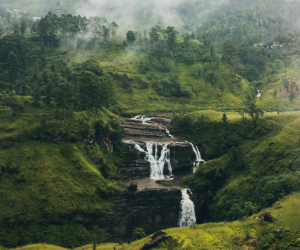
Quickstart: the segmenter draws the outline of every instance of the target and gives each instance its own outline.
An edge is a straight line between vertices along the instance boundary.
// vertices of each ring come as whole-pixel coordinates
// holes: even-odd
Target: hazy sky
[[[125,27],[129,28],[139,26],[147,26],[151,27],[156,20],[161,20],[167,25],[174,25],[178,24],[175,17],[176,11],[175,7],[176,7],[185,0],[145,0],[147,1],[139,0],[87,0],[86,2],[81,2],[77,10],[78,14],[87,16],[102,16],[106,17],[110,21],[116,21],[121,27]]]

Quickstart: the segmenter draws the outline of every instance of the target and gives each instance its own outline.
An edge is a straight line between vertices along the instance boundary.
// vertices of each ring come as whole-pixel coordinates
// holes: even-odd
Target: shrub
[[[137,229],[134,229],[132,236],[134,240],[137,240],[142,238],[146,236],[144,229],[140,228],[135,228]]]

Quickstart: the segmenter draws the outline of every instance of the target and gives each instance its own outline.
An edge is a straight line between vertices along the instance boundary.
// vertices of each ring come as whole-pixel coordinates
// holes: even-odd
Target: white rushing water
[[[260,89],[259,91],[257,88],[258,95],[257,93],[257,98],[261,97]]]
[[[183,189],[182,192],[182,199],[180,204],[180,208],[178,226],[181,227],[186,227],[196,225],[195,207],[193,202],[190,198],[188,193],[189,189]]]
[[[167,132],[168,136],[172,138],[173,137],[170,133],[168,129],[166,129],[166,134]]]
[[[135,144],[135,148],[140,152],[144,152],[146,155],[145,160],[149,162],[150,164],[150,178],[153,179],[163,179],[168,178],[173,175],[172,174],[172,169],[170,159],[170,154],[169,143],[161,144],[162,143],[147,142],[146,145],[147,151],[146,151],[137,144]],[[167,163],[168,171],[168,173],[165,177],[164,172],[164,168]],[[159,157],[159,153],[158,146],[162,146],[162,148]]]
[[[140,115],[138,115],[134,117],[131,119],[142,121],[143,124],[148,124],[146,122],[151,120],[152,119],[154,118],[152,117],[147,117],[143,115],[144,116]]]
[[[130,119],[139,120],[137,121],[142,121],[143,124],[148,124],[146,123],[155,117],[147,117],[143,115],[138,115],[133,117]],[[172,138],[173,137],[170,133],[168,129],[166,129],[166,134],[170,137]]]
[[[194,152],[196,156],[196,160],[193,164],[193,172],[194,174],[196,170],[200,163],[201,162],[206,162],[202,159],[201,154],[197,146],[193,145],[193,143],[190,143],[190,145],[191,145]]]

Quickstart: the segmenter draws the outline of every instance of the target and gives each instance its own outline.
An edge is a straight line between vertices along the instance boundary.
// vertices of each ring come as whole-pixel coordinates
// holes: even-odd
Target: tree
[[[43,72],[43,80],[45,85],[48,84],[48,71],[45,69]]]
[[[93,59],[90,59],[82,63],[81,68],[81,69],[85,71],[89,71],[93,73],[97,76],[99,77],[103,75],[103,71],[99,66],[98,62]]]
[[[15,85],[15,83],[19,70],[19,61],[17,55],[10,51],[7,61],[8,65],[8,74],[12,84]]]
[[[248,95],[246,103],[245,102],[245,107],[244,112],[248,114],[251,118],[253,122],[255,128],[257,126],[257,122],[259,118],[259,117],[263,116],[264,112],[259,108],[257,107],[256,102],[256,98],[255,94],[252,94],[253,95]],[[252,92],[254,93],[254,91]]]
[[[54,85],[52,81],[51,81],[45,86],[44,90],[45,90],[46,99],[46,103],[49,105],[51,101],[51,97],[53,96],[53,91]]]
[[[291,103],[292,104],[295,97],[294,90],[293,88],[292,88],[289,94],[289,99]]]
[[[37,31],[37,22],[33,22],[31,26],[31,34],[32,34]]]
[[[63,80],[58,86],[55,91],[55,98],[58,105],[63,108],[63,121],[65,118],[65,109],[66,109],[71,106],[72,103],[74,99],[74,96],[73,85],[65,80]]]
[[[222,118],[222,120],[224,123],[225,125],[227,122],[227,117],[225,111]]]
[[[82,102],[86,105],[86,109],[88,110],[91,108],[96,107],[99,105],[101,93],[101,90],[99,82],[99,78],[93,73],[89,71],[82,70],[79,75],[78,77],[79,87],[80,98]]]
[[[19,25],[18,23],[15,23],[13,26],[14,33],[18,33],[19,31],[20,26]]]
[[[110,25],[111,33],[113,37],[114,39],[117,33],[117,31],[119,27],[115,22],[112,22]]]
[[[215,58],[215,49],[214,44],[211,44],[210,49],[211,58],[214,60]]]
[[[39,103],[41,95],[40,91],[40,87],[37,82],[35,82],[34,87],[32,94],[34,106],[37,107],[39,106]]]
[[[134,229],[132,236],[134,240],[137,240],[142,238],[146,236],[144,229],[140,228],[135,228],[137,229]]]
[[[283,85],[285,89],[286,87],[286,92],[288,93],[290,85],[289,80],[288,80],[284,78],[282,79],[282,83]]]
[[[126,34],[127,39],[128,43],[132,46],[136,39],[136,37],[133,31],[129,30]]]
[[[291,65],[292,63],[290,58],[285,54],[283,58],[283,60],[285,71],[285,79],[286,77],[287,67]]]
[[[274,93],[275,94],[273,94],[276,100],[277,94],[277,90],[275,88]]]
[[[222,54],[223,59],[224,59],[228,62],[230,62],[232,58],[236,55],[236,49],[237,51],[235,44],[230,40],[228,39],[222,43],[222,50],[223,56]]]
[[[9,23],[9,22],[11,18],[11,13],[9,12],[7,12],[6,15],[7,22]]]
[[[176,38],[176,37],[178,33],[174,27],[169,26],[166,28],[167,40],[167,44],[171,54],[171,58],[172,58],[173,50],[175,47],[177,43]]]
[[[27,28],[27,24],[25,20],[24,19],[21,23],[20,31],[21,31],[22,36],[24,36],[24,34]]]
[[[9,107],[10,107],[13,112],[13,115],[16,115],[18,111],[22,109],[22,105],[21,105],[16,97],[12,95],[13,96],[10,96],[6,97],[4,101],[4,105],[8,106]]]
[[[124,40],[122,44],[124,48],[124,53],[125,51],[125,50],[128,45],[128,44],[126,40]]]
[[[187,50],[188,48],[189,50],[189,44],[190,38],[189,34],[186,34],[184,37],[184,44]]]
[[[105,26],[102,26],[102,36],[105,42],[106,41],[107,41],[110,35],[110,28]]]
[[[150,38],[150,42],[153,43],[157,42],[159,38],[159,36],[157,28],[153,27],[152,27],[149,33]]]
[[[225,88],[225,86],[223,82],[220,82],[219,84],[219,88],[221,91],[221,98],[223,96]]]

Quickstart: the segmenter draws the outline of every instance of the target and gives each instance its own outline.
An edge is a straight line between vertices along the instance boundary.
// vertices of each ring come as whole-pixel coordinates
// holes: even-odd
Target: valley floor
[[[265,222],[261,224],[256,222],[257,214],[250,217],[245,217],[238,221],[233,222],[211,223],[199,225],[194,227],[180,228],[174,228],[163,230],[173,238],[172,243],[175,247],[171,249],[207,249],[214,250],[223,249],[221,250],[243,249],[247,250],[252,249],[275,249],[299,249],[300,235],[290,230],[299,230],[299,210],[297,208],[300,203],[300,193],[295,193],[276,203],[272,208],[265,210],[271,213],[277,220],[273,223]],[[145,243],[150,242],[152,237],[148,236],[140,240],[127,244],[120,245],[116,243],[101,244],[97,246],[96,250],[138,250],[142,248]],[[40,250],[44,249],[55,250],[62,250],[66,248],[43,244],[31,245],[14,249],[15,250]],[[72,250],[93,250],[92,245],[86,245]],[[282,234],[277,237],[274,236],[274,230],[282,230]],[[170,249],[167,245],[163,244],[155,249]]]

